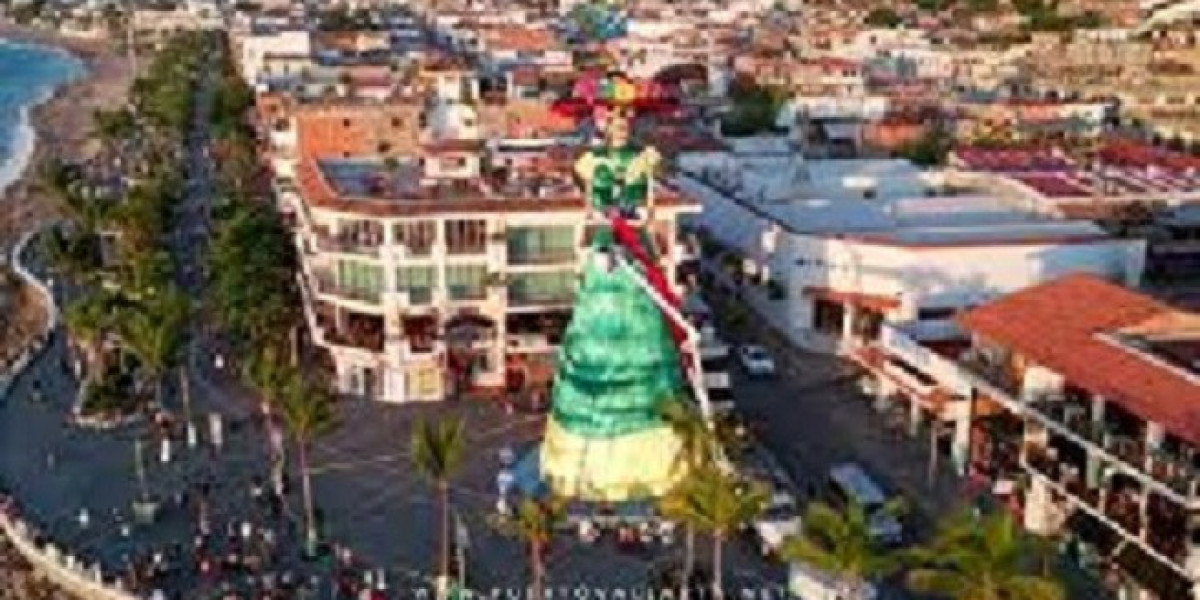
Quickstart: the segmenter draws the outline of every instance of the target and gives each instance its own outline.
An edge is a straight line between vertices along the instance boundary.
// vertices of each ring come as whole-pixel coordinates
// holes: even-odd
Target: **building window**
[[[451,220],[446,222],[446,236],[447,252],[451,254],[483,254],[486,250],[487,228],[485,220],[478,219],[470,220]]]
[[[408,292],[409,304],[428,304],[432,302],[434,289],[436,284],[436,272],[434,266],[412,266],[396,268],[396,291],[401,292]]]
[[[575,294],[577,279],[574,271],[559,272],[516,274],[509,274],[507,289],[509,304],[515,306],[521,306],[545,304],[570,304]]]
[[[445,279],[448,297],[452,300],[474,300],[483,299],[486,295],[486,289],[487,269],[485,265],[447,265],[445,275]]]
[[[351,126],[351,120],[349,119],[343,119],[342,124],[344,128],[350,128]]]
[[[389,142],[380,142],[377,146],[377,154],[387,154],[391,152],[392,146]]]
[[[574,228],[570,226],[557,226],[553,227],[512,227],[507,230],[507,250],[509,263],[515,265],[540,264],[573,261],[576,257]]]
[[[432,247],[436,239],[436,221],[410,221],[398,223],[393,227],[393,233],[397,244],[403,246],[410,256],[429,256],[432,252]]]
[[[379,295],[383,287],[383,271],[381,266],[354,261],[340,260],[337,264],[337,271],[338,293],[345,296],[374,303],[379,302]]]
[[[917,314],[917,319],[922,321],[931,320],[947,320],[953,318],[958,311],[957,307],[919,307]]]
[[[404,121],[400,118],[391,118],[391,126],[394,128],[400,128],[404,126]]]

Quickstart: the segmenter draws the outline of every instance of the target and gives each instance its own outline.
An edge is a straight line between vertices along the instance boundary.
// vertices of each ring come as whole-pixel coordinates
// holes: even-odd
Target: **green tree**
[[[520,539],[527,546],[531,575],[532,599],[543,600],[545,588],[545,553],[555,529],[565,516],[564,504],[560,499],[551,497],[540,501],[529,498],[522,499],[512,519],[503,523],[502,528]]]
[[[950,151],[952,139],[949,133],[941,125],[934,125],[918,140],[906,145],[899,150],[898,155],[911,161],[918,166],[929,167],[945,164],[946,159]]]
[[[896,11],[888,7],[878,7],[871,10],[865,18],[865,22],[868,26],[880,28],[896,28],[904,21]]]
[[[338,421],[333,405],[333,399],[327,388],[310,381],[298,373],[284,386],[280,407],[283,420],[295,443],[297,464],[300,473],[303,508],[305,523],[305,553],[315,556],[318,540],[309,458],[309,453],[315,440],[331,432],[337,427]]]
[[[96,110],[93,114],[93,127],[92,136],[111,147],[120,142],[130,139],[136,131],[136,120],[134,115],[128,108],[119,108],[110,111],[102,110]]]
[[[720,597],[723,593],[723,545],[730,535],[760,514],[766,505],[768,494],[764,486],[755,482],[743,480],[725,472],[716,465],[709,465],[696,470],[662,500],[661,504],[665,514],[709,535],[712,540],[713,593]]]
[[[450,420],[428,421],[422,420],[416,423],[410,443],[412,460],[418,471],[434,485],[436,491],[440,525],[440,537],[438,563],[438,571],[443,583],[450,580],[450,481],[462,463],[466,444],[464,421],[455,419]]]
[[[969,513],[963,513],[943,521],[934,539],[925,547],[912,551],[912,560],[918,567],[908,572],[906,584],[914,591],[965,600],[1061,600],[1065,597],[1064,586],[1044,570],[1049,549],[1021,531],[1008,513],[992,513],[981,518]]]
[[[732,84],[729,91],[731,103],[731,111],[722,121],[722,133],[731,136],[748,136],[771,130],[776,126],[776,120],[786,95],[784,90],[760,85],[750,80],[740,79]]]
[[[786,560],[810,565],[837,577],[843,586],[842,592],[845,597],[854,600],[862,598],[869,580],[893,573],[902,567],[902,557],[881,547],[871,535],[870,516],[861,505],[852,502],[844,512],[839,512],[826,504],[818,502],[809,504],[802,521],[802,533],[787,540],[780,553]],[[899,504],[893,503],[881,509],[891,513],[898,513],[901,509]]]
[[[65,323],[70,334],[78,340],[85,352],[86,374],[88,382],[96,382],[103,370],[102,346],[106,334],[112,326],[112,297],[104,292],[92,292],[69,304],[64,314]]]
[[[681,399],[672,399],[663,402],[660,410],[663,417],[682,444],[674,466],[683,472],[683,476],[714,464],[719,460],[719,445],[712,428],[698,411]],[[665,517],[682,522],[685,527],[685,548],[683,569],[681,575],[681,597],[686,597],[690,592],[690,584],[695,568],[695,525],[688,519],[689,514],[677,500],[687,492],[681,490],[679,494],[669,494],[661,500],[659,510]]]
[[[161,404],[164,375],[178,363],[185,339],[185,328],[190,312],[190,302],[185,294],[173,286],[149,298],[140,305],[121,311],[117,325],[122,339],[134,353],[154,386],[156,402]]]

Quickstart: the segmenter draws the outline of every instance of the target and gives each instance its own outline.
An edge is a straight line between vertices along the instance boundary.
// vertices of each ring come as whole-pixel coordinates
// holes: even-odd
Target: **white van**
[[[757,539],[760,551],[763,556],[773,556],[778,553],[788,538],[797,535],[801,532],[801,519],[796,500],[793,496],[785,491],[776,490],[772,495],[766,508],[753,522],[753,530]]]
[[[874,586],[866,582],[862,583],[857,598],[852,598],[847,595],[845,583],[833,575],[806,564],[800,563],[793,563],[789,566],[788,585],[788,591],[796,598],[800,600],[874,600],[879,596]]]
[[[871,535],[880,543],[897,546],[903,542],[903,528],[896,516],[882,511],[888,499],[880,487],[858,463],[843,463],[830,469],[828,479],[829,489],[833,502],[843,508],[854,502],[862,507],[868,516]]]

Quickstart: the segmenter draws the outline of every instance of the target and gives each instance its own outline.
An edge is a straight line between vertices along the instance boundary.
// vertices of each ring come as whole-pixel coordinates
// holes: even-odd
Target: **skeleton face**
[[[618,108],[610,110],[607,116],[606,130],[608,142],[611,146],[618,147],[624,146],[628,143],[630,135],[630,126],[628,118],[624,110]]]

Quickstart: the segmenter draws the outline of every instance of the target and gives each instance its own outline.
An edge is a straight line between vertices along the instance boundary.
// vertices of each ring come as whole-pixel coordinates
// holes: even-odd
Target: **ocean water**
[[[63,50],[44,46],[0,40],[0,193],[20,176],[27,164],[35,145],[35,135],[29,121],[30,111],[36,105],[50,98],[57,88],[83,75],[86,71],[85,65],[77,57]]]

